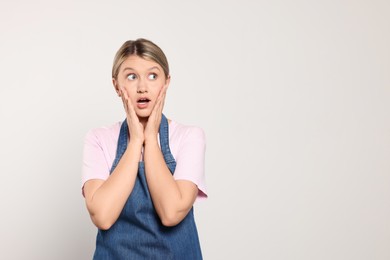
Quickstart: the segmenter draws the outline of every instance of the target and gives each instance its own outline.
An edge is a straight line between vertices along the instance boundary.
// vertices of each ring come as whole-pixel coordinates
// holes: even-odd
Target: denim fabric
[[[139,162],[138,172],[134,187],[118,219],[112,227],[108,230],[98,230],[95,253],[93,259],[97,260],[116,259],[120,260],[125,259],[158,259],[165,260],[169,259],[188,260],[198,260],[202,258],[198,235],[194,219],[193,208],[188,214],[179,224],[173,227],[167,227],[163,226],[153,206],[146,180],[144,162]],[[162,114],[161,124],[159,129],[160,145],[166,164],[173,175],[176,166],[176,162],[170,151],[169,144],[168,122],[166,117]],[[123,121],[121,128],[118,141],[117,153],[110,173],[112,173],[126,149],[128,128],[126,120]]]

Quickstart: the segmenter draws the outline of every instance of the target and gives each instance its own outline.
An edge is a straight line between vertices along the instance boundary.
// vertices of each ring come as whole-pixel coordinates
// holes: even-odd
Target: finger
[[[121,96],[122,102],[126,113],[127,115],[128,109],[127,106],[128,108],[128,103],[125,96],[121,90]]]
[[[127,94],[127,92],[125,88],[121,86],[119,86],[119,90],[122,96],[125,96],[123,95]]]
[[[123,87],[119,87],[119,92],[120,90],[122,100],[126,103],[127,103],[128,96],[126,91]]]
[[[162,114],[165,102],[165,94],[164,96],[159,107],[159,114],[161,115]]]
[[[156,120],[160,120],[161,119],[161,115],[163,108],[164,104],[165,96],[167,89],[168,85],[164,85],[160,90],[159,94],[157,98],[156,103],[155,103],[152,111],[150,117],[155,117]]]
[[[151,122],[158,122],[159,118],[160,111],[159,106],[160,108],[160,102],[161,101],[157,100],[149,117],[148,121]]]
[[[124,88],[122,88],[122,92],[127,105],[127,112],[130,114],[128,115],[135,118],[136,115],[134,107],[132,101],[129,97],[127,90]]]
[[[159,94],[156,104],[158,103],[160,104],[165,99],[165,95],[167,90],[167,85],[166,85],[162,87]]]
[[[126,89],[125,88],[121,88],[121,89],[123,96],[126,101],[129,100],[129,97]]]
[[[162,107],[163,107],[165,103],[166,93],[167,92],[165,92],[162,98]]]
[[[164,88],[164,93],[166,93],[168,88],[168,85],[165,85]]]
[[[163,95],[166,90],[164,89],[166,89],[166,85],[164,85],[160,90],[159,94],[157,99],[160,99],[162,95]]]
[[[161,113],[162,109],[161,111],[162,104],[163,106],[163,101],[164,95],[161,95],[157,100],[155,106],[153,110],[157,113]]]
[[[132,104],[130,97],[129,99],[129,94],[128,94],[126,89],[124,88],[122,88],[122,91],[123,95],[128,107],[128,109],[133,110],[134,110],[133,103]]]
[[[128,102],[129,103],[130,101],[130,105],[132,103],[130,98],[129,97],[128,93],[126,89],[122,87],[121,89],[123,94],[123,95]]]
[[[159,106],[160,112],[161,114],[165,103],[166,94],[167,90],[167,86],[168,85],[164,86],[163,92],[160,100],[160,104]]]

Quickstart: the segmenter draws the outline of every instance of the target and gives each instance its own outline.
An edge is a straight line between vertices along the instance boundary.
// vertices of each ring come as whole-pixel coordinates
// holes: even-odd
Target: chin
[[[152,111],[137,111],[136,113],[139,118],[148,118],[150,116],[151,112]]]

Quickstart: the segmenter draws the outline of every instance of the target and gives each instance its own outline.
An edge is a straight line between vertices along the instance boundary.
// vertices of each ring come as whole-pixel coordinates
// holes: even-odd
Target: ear
[[[118,97],[122,96],[121,95],[121,92],[119,86],[119,84],[115,78],[112,78],[112,82],[116,92],[117,92]]]
[[[169,74],[166,80],[165,85],[168,87],[170,83],[171,76]]]

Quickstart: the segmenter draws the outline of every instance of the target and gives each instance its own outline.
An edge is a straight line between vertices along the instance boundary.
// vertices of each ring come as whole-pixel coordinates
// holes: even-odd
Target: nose
[[[145,81],[146,80],[140,79],[139,80],[137,86],[137,93],[145,93],[149,92],[147,91],[147,87]]]

